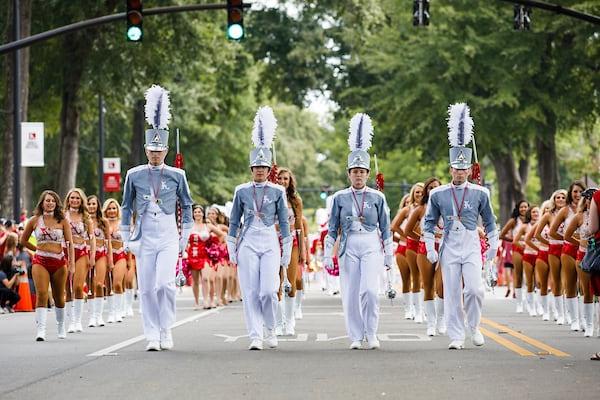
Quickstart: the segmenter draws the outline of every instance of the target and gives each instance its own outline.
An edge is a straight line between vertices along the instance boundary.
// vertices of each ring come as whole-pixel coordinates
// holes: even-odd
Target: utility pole
[[[99,189],[98,187],[99,202],[98,207],[100,207],[104,202],[104,172],[103,168],[104,150],[104,140],[105,136],[104,129],[104,101],[102,95],[99,95],[98,107],[99,109],[99,119],[98,123],[99,135],[98,176]]]
[[[13,54],[13,122],[14,126],[13,131],[13,159],[14,163],[13,168],[13,213],[15,221],[19,222],[21,205],[20,203],[21,195],[20,168],[21,170],[21,98],[20,59],[20,51],[16,50]],[[20,11],[19,0],[13,0],[13,16],[14,40],[17,41],[20,39]]]

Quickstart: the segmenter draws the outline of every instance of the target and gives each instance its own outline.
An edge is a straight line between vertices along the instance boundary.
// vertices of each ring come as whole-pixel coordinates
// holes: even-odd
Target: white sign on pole
[[[38,122],[21,122],[21,167],[44,167],[44,123]]]
[[[120,173],[121,171],[120,158],[116,157],[118,158],[104,158],[103,161],[103,171],[105,174],[108,173]]]

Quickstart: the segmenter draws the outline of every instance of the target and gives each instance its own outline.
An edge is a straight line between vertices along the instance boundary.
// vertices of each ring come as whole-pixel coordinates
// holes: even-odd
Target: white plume
[[[371,119],[367,114],[361,113],[357,113],[352,118],[349,125],[349,134],[348,143],[351,151],[360,150],[366,151],[370,148],[372,143],[373,129]]]
[[[277,121],[274,115],[272,108],[268,106],[263,106],[258,109],[254,121],[254,125],[252,133],[252,141],[255,147],[263,147],[270,148],[275,136],[277,125]]]
[[[470,109],[466,103],[458,103],[449,106],[448,113],[449,114],[448,121],[448,135],[450,146],[454,147],[459,146],[465,146],[470,143],[472,139],[474,122],[470,116]]]
[[[146,104],[145,105],[145,111],[146,121],[155,129],[168,129],[168,125],[171,118],[169,92],[160,86],[153,84],[145,93]]]

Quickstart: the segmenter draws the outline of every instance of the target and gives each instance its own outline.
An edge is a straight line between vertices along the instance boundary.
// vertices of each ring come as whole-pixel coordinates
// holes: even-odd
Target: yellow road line
[[[536,356],[534,353],[520,346],[519,346],[503,337],[484,328],[480,326],[480,330],[482,334],[490,338],[498,343],[503,346],[522,356]]]
[[[482,318],[481,322],[502,331],[506,332],[510,335],[521,340],[550,354],[559,357],[568,357],[571,355],[539,341],[535,339],[531,338],[504,325],[495,322],[486,318]]]

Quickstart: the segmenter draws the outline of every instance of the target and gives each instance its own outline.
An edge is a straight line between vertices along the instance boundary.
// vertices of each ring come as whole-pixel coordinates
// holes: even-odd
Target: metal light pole
[[[100,204],[97,206],[101,207],[104,202],[104,180],[103,182],[104,174],[103,166],[104,150],[104,141],[105,137],[104,126],[104,103],[102,95],[99,95],[98,107],[99,109],[99,119],[98,123],[99,135],[99,142],[98,151],[99,155],[98,162],[98,184],[99,182],[98,195]]]
[[[20,182],[21,154],[21,104],[20,59],[20,51],[16,50],[13,54],[13,103],[13,122],[14,126],[13,133],[14,134],[13,141],[13,207],[14,220],[18,222],[20,217],[20,210],[21,186]],[[16,42],[20,39],[20,11],[19,0],[13,0],[13,18],[14,38]]]

